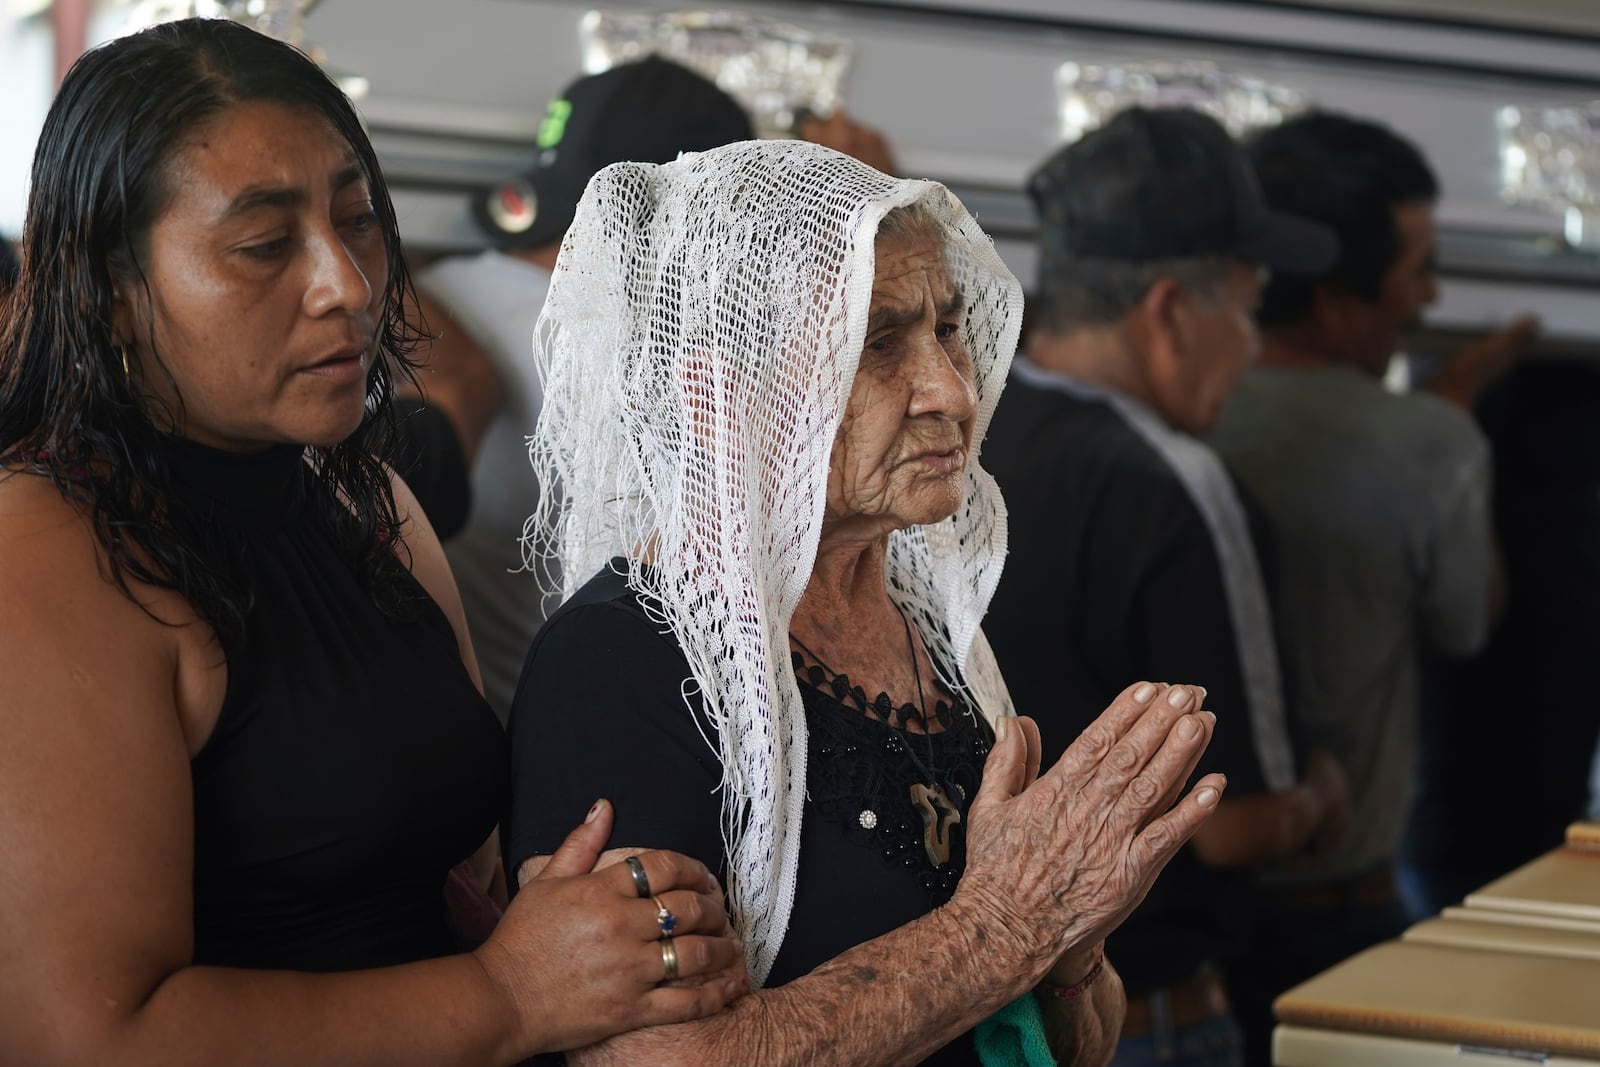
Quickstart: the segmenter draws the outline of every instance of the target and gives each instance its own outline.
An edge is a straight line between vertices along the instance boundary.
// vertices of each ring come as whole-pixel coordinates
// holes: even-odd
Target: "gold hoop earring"
[[[121,346],[113,346],[113,350],[120,358],[122,368],[124,373],[125,378],[131,385],[131,371],[128,353],[126,348]]]

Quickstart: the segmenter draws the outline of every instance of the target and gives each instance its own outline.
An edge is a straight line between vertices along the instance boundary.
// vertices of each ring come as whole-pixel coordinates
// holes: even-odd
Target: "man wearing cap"
[[[495,247],[476,255],[442,259],[417,274],[417,286],[448,309],[453,319],[488,351],[508,386],[509,400],[485,432],[473,474],[473,508],[464,530],[445,546],[467,616],[488,700],[505,717],[532,637],[558,602],[546,603],[535,573],[525,570],[519,544],[525,521],[535,510],[538,491],[528,464],[526,439],[536,423],[543,399],[531,352],[532,337],[561,242],[590,176],[605,166],[623,160],[666,163],[686,151],[700,151],[754,136],[741,105],[699,74],[655,56],[575,80],[550,106],[537,132],[535,168],[476,195],[472,204],[474,216]]]
[[[1009,560],[984,625],[1021,713],[1037,716],[1048,761],[1093,719],[1093,710],[1133,678],[1192,677],[1205,686],[1218,726],[1200,770],[1227,773],[1230,787],[1217,812],[1111,941],[1130,1001],[1116,1063],[1237,1064],[1241,1042],[1219,971],[1247,934],[1248,915],[1240,905],[1244,867],[1305,850],[1337,836],[1347,801],[1342,768],[1324,751],[1297,760],[1287,732],[1271,621],[1262,574],[1241,499],[1216,456],[1194,436],[1208,431],[1258,345],[1252,316],[1265,268],[1319,269],[1335,252],[1327,231],[1268,210],[1237,146],[1216,122],[1194,111],[1132,109],[1050,158],[1029,180],[1041,225],[1038,321],[982,446],[982,464],[1000,483],[1009,511]]]
[[[1276,864],[1260,872],[1256,949],[1230,979],[1251,1039],[1250,1063],[1268,1063],[1272,997],[1351,954],[1402,932],[1408,920],[1395,889],[1394,865],[1417,785],[1419,656],[1425,652],[1462,656],[1482,646],[1497,597],[1490,504],[1490,447],[1469,413],[1477,391],[1530,341],[1535,324],[1521,320],[1462,349],[1420,392],[1392,393],[1382,379],[1396,350],[1437,296],[1434,262],[1435,176],[1418,149],[1378,123],[1314,111],[1255,136],[1247,151],[1270,204],[1335,230],[1341,254],[1323,268],[1281,273],[1266,288],[1258,315],[1265,349],[1209,440],[1260,506],[1275,547],[1274,601],[1282,621],[1285,684],[1299,737],[1332,747],[1350,774],[1353,805],[1346,839],[1316,864]],[[1493,792],[1492,773],[1474,779],[1475,787]]]

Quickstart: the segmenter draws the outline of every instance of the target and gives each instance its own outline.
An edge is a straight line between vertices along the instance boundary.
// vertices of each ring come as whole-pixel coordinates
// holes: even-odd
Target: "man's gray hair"
[[[1130,260],[1051,255],[1041,262],[1039,291],[1037,295],[1038,326],[1049,333],[1066,334],[1081,328],[1115,324],[1137,306],[1161,278],[1172,278],[1187,292],[1204,303],[1214,304],[1222,301],[1230,258],[1214,256],[1150,260]]]

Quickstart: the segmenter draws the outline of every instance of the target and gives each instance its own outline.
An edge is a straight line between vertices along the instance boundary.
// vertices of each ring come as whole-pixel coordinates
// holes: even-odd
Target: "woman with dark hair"
[[[715,880],[694,860],[654,851],[630,866],[590,873],[611,829],[611,808],[601,802],[477,949],[463,952],[446,919],[446,875],[470,856],[482,885],[494,874],[494,826],[506,794],[504,738],[481,693],[457,595],[438,544],[407,488],[386,467],[393,366],[408,374],[410,289],[394,215],[373,151],[350,104],[301,52],[226,21],[192,20],[160,26],[88,53],[69,73],[47,119],[35,159],[19,280],[0,327],[0,759],[0,1047],[21,1063],[504,1064],[646,1024],[702,1016],[743,990],[742,952],[728,928]]]

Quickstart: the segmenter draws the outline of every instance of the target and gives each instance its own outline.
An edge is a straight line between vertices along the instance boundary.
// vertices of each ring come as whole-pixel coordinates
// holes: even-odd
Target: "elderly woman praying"
[[[1015,715],[979,624],[1005,555],[1005,514],[997,489],[975,460],[1018,337],[1021,290],[956,198],[933,182],[894,179],[824,147],[788,142],[743,142],[662,165],[616,164],[592,180],[561,254],[535,344],[548,380],[532,455],[541,484],[560,487],[530,524],[530,556],[542,545],[558,557],[568,599],[531,648],[511,715],[514,793],[506,856],[526,885],[597,794],[616,804],[610,863],[650,848],[672,847],[721,872],[756,992],[703,1020],[637,1032],[574,1054],[577,1063],[773,1064],[1103,1062],[1111,1054],[1125,1001],[1101,944],[1214,806],[1224,782],[1210,775],[1179,800],[1214,724],[1195,687],[1136,682],[1042,775],[1037,728]],[[663,981],[682,966],[670,933],[680,917],[661,907]]]

